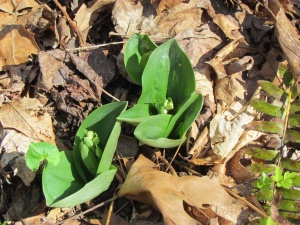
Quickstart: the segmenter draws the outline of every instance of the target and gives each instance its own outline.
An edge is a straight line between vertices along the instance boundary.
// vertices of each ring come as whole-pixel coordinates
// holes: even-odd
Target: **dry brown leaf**
[[[74,21],[76,21],[77,26],[80,31],[84,36],[85,39],[90,29],[98,17],[100,13],[101,12],[108,9],[112,7],[116,0],[94,0],[90,2],[88,6],[87,5],[83,3],[80,7],[75,16]]]
[[[196,217],[191,217],[185,210],[184,205],[185,203],[192,207],[201,215],[203,216],[203,211],[210,209],[216,214],[207,219],[208,220],[215,217],[217,213],[218,218],[224,218],[234,224],[241,222],[238,217],[246,207],[243,203],[227,194],[227,193],[218,182],[216,178],[190,176],[178,177],[173,176],[164,172],[159,171],[155,169],[155,164],[142,155],[141,155],[132,166],[123,185],[120,190],[119,196],[125,196],[131,199],[140,201],[152,205],[162,213],[165,224],[198,224]]]
[[[0,31],[0,69],[7,65],[14,65],[23,63],[28,61],[31,54],[37,54],[39,49],[35,41],[33,34],[26,30],[23,26],[16,25],[14,26],[7,26]]]
[[[50,115],[42,110],[42,105],[37,99],[33,99],[25,97],[20,100],[16,100],[11,103],[4,104],[0,110],[0,120],[1,124],[4,129],[14,129],[22,133],[28,137],[32,138],[36,140],[43,141],[55,144],[55,137],[53,132],[52,123]]]
[[[275,28],[278,40],[280,45],[288,60],[290,69],[293,74],[295,80],[297,80],[299,76],[300,68],[300,56],[299,52],[300,48],[300,42],[298,37],[298,33],[295,28],[287,17],[283,9],[282,9],[278,0],[270,0],[266,2],[268,2],[268,6],[272,12],[273,16],[275,16]]]

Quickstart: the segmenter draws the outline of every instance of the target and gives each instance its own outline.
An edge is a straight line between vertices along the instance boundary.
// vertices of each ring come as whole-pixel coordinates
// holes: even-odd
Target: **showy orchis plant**
[[[122,113],[117,120],[130,123],[137,126],[134,133],[135,137],[142,142],[154,147],[165,148],[170,148],[178,146],[185,137],[186,132],[190,127],[201,110],[203,103],[203,97],[200,93],[195,93],[195,77],[193,69],[189,59],[182,49],[179,46],[175,39],[170,40],[158,47],[154,46],[147,35],[134,34],[128,41],[124,56],[126,68],[132,65],[140,69],[133,74],[131,70],[127,70],[132,80],[141,80],[142,88],[142,93],[137,104],[130,109]],[[145,46],[149,46],[147,51],[137,51],[140,49],[145,49]],[[145,57],[147,61],[146,65],[144,66]]]

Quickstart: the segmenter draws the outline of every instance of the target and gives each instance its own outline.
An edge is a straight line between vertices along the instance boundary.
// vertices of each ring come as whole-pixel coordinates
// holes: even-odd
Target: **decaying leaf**
[[[1,124],[4,129],[14,129],[22,133],[28,137],[32,138],[36,140],[43,141],[55,144],[55,137],[53,131],[52,123],[50,115],[46,112],[41,111],[42,105],[37,99],[33,99],[24,97],[20,100],[16,100],[10,103],[4,104],[0,110],[0,120]]]
[[[123,185],[120,190],[119,196],[123,196],[149,204],[153,206],[163,214],[165,224],[198,224],[199,215],[206,216],[206,222],[214,218],[223,219],[234,224],[241,222],[239,217],[246,208],[244,204],[238,200],[230,196],[222,187],[218,182],[216,178],[190,176],[178,177],[156,170],[154,163],[146,158],[142,155],[141,155],[132,166]],[[205,212],[212,212],[206,215]],[[190,212],[194,210],[194,214]]]
[[[253,107],[249,106],[248,105],[247,109],[238,116],[232,121],[226,119],[234,115],[241,109],[243,105],[243,101],[239,101],[234,103],[230,109],[222,114],[216,115],[211,122],[210,127],[210,134],[211,144],[214,152],[219,155],[223,158],[227,156],[234,147],[235,147],[246,128],[246,125],[254,119],[255,113]]]

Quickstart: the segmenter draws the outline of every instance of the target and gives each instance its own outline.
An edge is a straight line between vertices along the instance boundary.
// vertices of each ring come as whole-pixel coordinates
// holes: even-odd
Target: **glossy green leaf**
[[[142,84],[141,79],[143,71],[149,57],[149,53],[158,47],[153,43],[147,35],[133,34],[129,39],[126,45],[126,46],[124,54],[124,59],[126,70],[131,79],[136,83],[141,85]]]
[[[192,94],[189,99],[185,102],[175,115],[172,118],[168,127],[168,130],[166,131],[166,135],[171,138],[182,138],[183,136],[190,127],[195,120],[201,109],[203,105],[203,96],[200,94]]]
[[[285,102],[288,96],[286,92],[277,86],[270,82],[265,80],[260,80],[262,81],[258,81],[259,86],[266,92],[271,96],[281,101],[281,102]]]
[[[247,148],[247,154],[248,154],[255,157],[255,158],[264,160],[269,161],[273,160],[277,157],[278,153],[278,151],[274,150],[268,150],[260,148]]]
[[[116,123],[116,119],[127,106],[127,102],[115,102],[113,103],[107,104],[98,108],[91,113],[83,122],[77,131],[74,143],[73,150],[74,158],[77,169],[82,179],[86,182],[90,181],[94,178],[92,175],[88,175],[89,173],[81,157],[80,147],[79,149],[81,139],[85,136],[87,130],[96,132],[101,141],[100,140],[99,147],[104,150],[103,156],[108,154],[113,155],[110,153],[105,153],[106,150],[114,152],[113,145],[109,145],[110,148],[106,148],[106,145],[109,139],[112,141],[116,141],[118,138],[120,133],[116,128],[114,133],[112,132],[114,128]],[[106,157],[105,159],[111,163],[112,158]],[[110,167],[106,167],[107,171]],[[118,121],[118,126],[120,126]]]
[[[132,107],[132,108],[121,113],[117,120],[120,121],[126,122],[136,126],[143,121],[149,118],[152,116],[157,114],[157,109],[156,111],[155,107],[150,104],[137,104]]]
[[[279,122],[275,122],[261,121],[256,121],[252,122],[247,125],[247,129],[254,130],[267,133],[277,134],[281,136],[282,136],[284,127],[284,124]]]
[[[43,172],[43,176],[42,181],[44,194],[46,198],[46,205],[53,207],[71,207],[83,203],[96,197],[103,192],[108,189],[112,181],[117,170],[113,165],[109,170],[101,174],[94,179],[88,183],[83,182],[80,176],[77,172],[72,152],[70,151],[64,151],[60,153],[60,163],[55,166],[47,164]]]
[[[171,139],[167,138],[166,132],[172,117],[172,115],[166,114],[162,114],[155,116],[139,124],[136,128],[134,132],[135,137],[142,142],[151,146],[161,148],[171,148],[175,147],[179,145],[181,141],[181,139]]]
[[[154,50],[150,56],[142,76],[142,93],[139,99],[138,104],[148,103],[153,104],[160,102],[164,102],[168,98],[172,99],[174,106],[174,110],[169,113],[174,115],[181,106],[190,96],[195,90],[195,78],[193,69],[189,59],[187,56],[179,46],[175,39],[171,39]]]
[[[271,104],[260,100],[255,99],[250,101],[250,105],[254,107],[254,108],[260,112],[270,115],[275,117],[282,118],[284,117],[285,109],[285,108],[277,106],[275,106]]]
[[[285,143],[292,142],[296,143],[300,143],[300,132],[293,130],[288,130],[286,131],[285,140],[284,138]]]
[[[38,170],[39,167],[41,163],[45,160],[46,160],[48,164],[56,165],[58,164],[60,159],[59,152],[58,148],[55,146],[49,143],[43,142],[35,143],[31,142],[28,150],[26,154],[26,164],[28,168],[34,171]]]

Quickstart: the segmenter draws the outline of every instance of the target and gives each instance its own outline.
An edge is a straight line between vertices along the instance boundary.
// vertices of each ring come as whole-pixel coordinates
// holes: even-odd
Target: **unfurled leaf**
[[[275,174],[272,176],[273,180],[277,182],[278,183],[282,181],[283,180],[282,169],[280,167],[276,167],[275,170]]]
[[[144,68],[148,60],[149,56],[154,49],[158,47],[153,43],[147,35],[133,34],[129,39],[126,45],[126,48],[124,54],[124,59],[126,70],[131,79],[136,83],[141,85],[142,83],[141,78],[142,80],[142,74],[144,70]]]
[[[58,164],[60,159],[59,155],[59,151],[57,147],[49,143],[44,142],[34,143],[32,142],[30,145],[26,155],[26,163],[29,168],[34,171],[38,170],[39,167],[41,163],[45,160],[46,160],[48,164],[56,165]]]
[[[247,126],[248,129],[253,130],[254,130],[267,133],[278,134],[278,135],[282,136],[284,127],[284,124],[279,122],[275,122],[259,121],[256,121],[249,123]]]
[[[281,162],[282,164],[282,168],[286,169],[287,170],[293,171],[300,172],[300,161],[293,160],[288,158],[284,158],[284,160],[283,158]]]
[[[250,105],[254,107],[254,108],[260,112],[273,116],[280,118],[284,118],[283,117],[285,114],[285,108],[283,107],[275,106],[269,103],[256,99],[250,101]]]
[[[293,84],[294,80],[293,76],[290,70],[289,69],[285,64],[281,63],[280,63],[278,68],[281,76],[283,77],[283,81],[286,87],[290,87]]]
[[[263,172],[261,175],[261,177],[257,182],[257,186],[259,189],[266,190],[270,190],[270,188],[273,182],[272,179],[267,176],[266,173]]]

